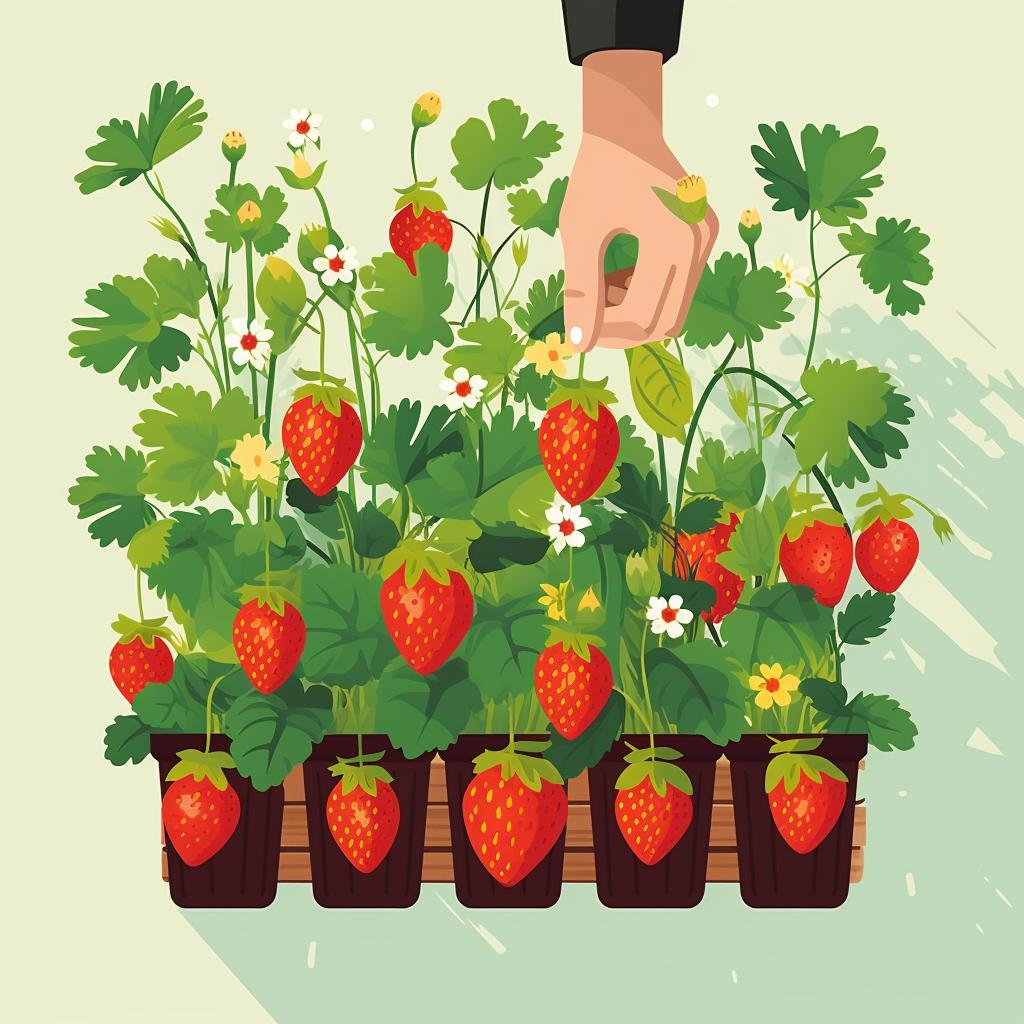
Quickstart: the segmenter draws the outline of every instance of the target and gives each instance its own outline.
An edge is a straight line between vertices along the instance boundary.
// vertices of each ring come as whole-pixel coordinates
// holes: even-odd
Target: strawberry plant
[[[829,282],[849,260],[893,316],[917,313],[932,274],[925,233],[905,219],[866,215],[883,178],[875,128],[762,126],[752,155],[774,209],[806,227],[809,271],[759,253],[765,227],[755,209],[739,216],[737,251],[720,252],[704,270],[680,336],[608,357],[598,378],[565,337],[561,271],[533,269],[530,240],[556,234],[567,178],[542,176],[561,146],[561,130],[501,98],[454,130],[447,179],[437,94],[426,93],[412,106],[409,172],[394,172],[395,215],[379,232],[389,247],[363,261],[347,225],[352,203],[319,155],[325,118],[308,109],[291,110],[280,139],[288,158],[276,169],[250,167],[244,133],[232,128],[213,149],[208,207],[184,212],[173,197],[171,158],[200,139],[208,113],[188,86],[154,85],[145,114],[104,124],[77,181],[86,195],[119,183],[148,191],[164,251],[88,290],[70,338],[73,359],[144,397],[128,446],[94,446],[68,497],[100,545],[123,550],[135,575],[135,619],[119,613],[109,673],[132,707],[106,731],[109,760],[141,762],[155,733],[206,733],[208,742],[178,773],[198,787],[187,799],[232,813],[220,776],[228,765],[259,791],[276,787],[330,733],[357,736],[357,755],[340,759],[325,816],[341,851],[360,872],[371,872],[389,853],[402,818],[375,735],[413,760],[468,735],[485,737],[462,807],[470,845],[501,885],[514,885],[545,857],[565,825],[565,781],[599,762],[619,736],[630,738],[617,783],[620,834],[645,866],[665,858],[696,821],[686,757],[658,737],[696,736],[722,747],[746,734],[776,735],[764,785],[775,805],[816,819],[785,841],[808,852],[825,839],[844,773],[810,746],[818,735],[861,733],[878,749],[909,749],[917,729],[893,698],[848,687],[847,653],[884,633],[921,546],[910,513],[929,515],[940,541],[950,525],[920,500],[881,484],[906,453],[912,404],[888,371],[815,351]],[[693,222],[707,213],[707,185],[692,175],[659,196],[669,213]],[[628,287],[639,247],[626,233],[610,241],[603,258],[609,280]],[[809,323],[799,373],[777,374],[780,331],[795,329],[798,314]],[[510,789],[514,845],[494,847],[497,811],[481,802]],[[428,386],[415,396],[388,387],[388,373],[412,360]],[[181,842],[209,857],[228,835],[181,836]],[[209,736],[225,733],[231,752],[210,754]],[[855,563],[868,589],[848,595]]]

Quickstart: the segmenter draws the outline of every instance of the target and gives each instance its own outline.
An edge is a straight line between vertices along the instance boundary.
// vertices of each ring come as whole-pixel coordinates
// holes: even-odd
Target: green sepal
[[[551,625],[547,627],[548,632],[547,647],[561,644],[563,651],[573,650],[583,661],[589,663],[591,659],[591,648],[599,648],[604,646],[604,642],[599,636],[574,629],[570,624],[563,625]]]
[[[802,773],[815,783],[819,783],[823,775],[831,777],[843,782],[849,782],[846,774],[827,758],[815,754],[797,753],[779,753],[768,762],[765,773],[765,792],[770,793],[783,781],[786,793],[792,793],[798,785]]]
[[[706,196],[695,202],[686,202],[678,198],[675,194],[657,186],[651,188],[663,204],[673,215],[689,224],[697,224],[703,221],[708,209],[708,202]]]
[[[403,189],[395,189],[399,196],[394,209],[399,210],[412,202],[414,214],[418,217],[424,209],[434,212],[440,212],[447,209],[446,203],[438,192],[434,191],[433,187],[436,183],[436,178],[429,181],[417,182]]]
[[[674,748],[664,747],[635,747],[626,740],[626,745],[630,748],[629,753],[624,756],[623,760],[627,763],[632,764],[647,761],[672,761],[681,759],[684,755]]]
[[[207,779],[220,791],[224,791],[229,785],[224,771],[235,767],[235,761],[227,751],[214,751],[206,752],[191,748],[178,752],[178,762],[170,770],[166,776],[166,781],[171,782],[181,779],[191,777],[197,782]]]
[[[287,603],[298,609],[299,603],[297,574],[287,570],[273,570],[268,573],[262,573],[257,576],[257,582],[243,585],[238,590],[241,606],[255,599],[259,605],[269,606],[277,615],[283,615]]]
[[[580,407],[589,418],[596,420],[598,416],[598,407],[602,404],[606,406],[616,403],[617,399],[613,392],[607,389],[608,377],[596,382],[569,378],[558,381],[548,397],[547,407],[548,411],[568,400],[573,408]]]
[[[342,778],[342,795],[348,795],[358,787],[371,796],[376,796],[378,782],[390,784],[394,781],[394,777],[386,768],[372,762],[380,760],[385,755],[383,751],[373,754],[366,754],[350,758],[339,758],[335,764],[329,768],[330,775]]]
[[[152,648],[156,638],[173,641],[173,632],[163,624],[168,620],[166,616],[158,618],[137,620],[132,619],[127,616],[120,614],[115,622],[111,624],[113,630],[120,638],[119,642],[127,644],[137,638],[141,639],[146,647]]]
[[[321,161],[306,178],[299,178],[292,169],[278,164],[277,168],[288,187],[299,190],[311,190],[318,185],[323,174],[327,161]]]
[[[380,571],[382,577],[386,579],[404,564],[404,579],[406,587],[413,587],[424,572],[441,585],[446,586],[450,580],[450,573],[458,571],[458,566],[452,557],[445,553],[429,548],[423,541],[407,539],[399,543],[383,560]]]
[[[628,763],[616,779],[615,786],[617,790],[631,789],[641,784],[645,779],[649,779],[658,796],[663,797],[667,794],[667,786],[671,785],[687,795],[692,795],[693,789],[692,782],[683,768],[674,763],[658,760],[650,760],[652,751],[649,747],[646,751],[648,758]],[[676,751],[670,751],[676,759],[681,755]],[[666,748],[655,748],[655,750],[663,750]]]
[[[336,416],[340,415],[343,403],[353,403],[357,401],[356,395],[345,385],[310,383],[302,385],[293,392],[293,403],[308,397],[312,398],[314,407],[322,404],[330,414]]]
[[[825,502],[824,494],[802,491],[798,487],[799,476],[789,488],[791,507],[794,513],[786,523],[785,534],[791,542],[797,540],[806,528],[817,522],[835,526],[846,526],[845,516]]]
[[[856,507],[865,509],[855,522],[855,530],[862,530],[876,519],[880,520],[883,526],[895,519],[905,520],[912,518],[913,512],[904,500],[910,496],[899,494],[890,494],[880,482],[873,491],[866,492],[857,499]]]
[[[768,752],[772,755],[785,753],[810,752],[819,748],[822,742],[822,738],[798,738],[780,741],[775,740],[772,736],[768,738],[774,740]]]
[[[508,781],[514,778],[520,779],[526,787],[535,792],[539,792],[544,781],[558,785],[564,785],[563,778],[553,763],[526,750],[524,746],[533,745],[536,741],[517,741],[515,747],[506,747],[500,750],[491,750],[485,751],[474,759],[474,774],[480,774],[496,766],[500,766],[503,780]]]

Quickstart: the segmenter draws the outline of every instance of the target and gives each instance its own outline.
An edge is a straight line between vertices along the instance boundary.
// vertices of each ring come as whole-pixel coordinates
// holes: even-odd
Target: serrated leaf
[[[121,547],[126,547],[140,530],[155,519],[156,514],[141,491],[146,464],[145,454],[126,446],[123,452],[114,447],[104,448],[96,446],[86,458],[85,463],[88,474],[79,477],[69,491],[68,498],[70,504],[78,507],[78,519],[91,519],[88,532],[104,547],[115,542]]]
[[[568,177],[561,177],[552,181],[545,199],[534,189],[522,190],[509,194],[509,215],[513,224],[526,230],[538,229],[553,237],[558,229],[559,218],[568,183]]]
[[[150,754],[150,739],[152,732],[135,714],[116,717],[110,726],[104,732],[104,753],[107,760],[118,767],[131,761],[134,765],[140,763]]]
[[[727,455],[724,442],[716,438],[708,438],[702,445],[701,452],[695,464],[687,473],[686,486],[690,494],[718,497],[730,507],[740,510],[750,508],[758,502],[764,489],[766,474],[764,464],[755,450],[751,449]]]
[[[882,751],[911,749],[918,731],[908,712],[893,698],[883,695],[860,693],[851,699],[841,684],[822,679],[808,679],[801,683],[800,691],[811,700],[816,710],[828,718],[827,732],[849,734],[866,733],[870,744]]]
[[[514,319],[521,330],[534,340],[544,339],[550,332],[564,334],[564,318],[563,299],[564,271],[559,271],[546,279],[540,278],[533,282],[528,291],[526,303],[514,310]]]
[[[691,534],[703,533],[712,529],[717,523],[723,507],[723,501],[710,497],[698,497],[687,501],[679,511],[676,520],[676,529],[682,533]]]
[[[142,528],[132,538],[128,546],[127,555],[129,561],[136,569],[148,569],[164,560],[168,553],[168,540],[174,521],[170,519],[159,519]]]
[[[403,399],[398,406],[393,405],[379,415],[372,425],[360,458],[363,480],[370,485],[386,485],[399,492],[424,474],[431,461],[447,454],[461,451],[465,440],[459,429],[459,419],[443,406],[432,407],[420,425],[421,403]]]
[[[476,374],[486,379],[489,390],[499,386],[513,371],[522,358],[525,346],[517,340],[515,333],[507,321],[499,317],[492,319],[481,318],[472,322],[459,330],[459,337],[470,344],[458,345],[443,354],[444,362],[453,369],[463,366],[471,375]]]
[[[885,293],[885,301],[893,315],[917,314],[924,303],[924,296],[910,284],[925,286],[932,280],[933,267],[923,252],[931,240],[919,228],[912,226],[909,219],[898,221],[893,218],[878,217],[874,235],[855,224],[851,224],[849,233],[838,237],[847,252],[859,254],[858,266],[862,280],[874,294]]]
[[[890,622],[895,609],[895,595],[872,591],[851,595],[844,609],[839,612],[837,621],[838,635],[841,643],[863,645],[882,635]]]
[[[683,440],[694,409],[692,384],[690,376],[678,358],[664,346],[668,343],[650,343],[626,350],[630,383],[633,398],[640,416],[651,429],[663,437]]]
[[[551,543],[546,535],[508,522],[482,528],[481,535],[470,543],[468,550],[470,562],[475,570],[480,573],[495,572],[513,565],[531,565],[540,561],[548,552]]]
[[[531,594],[496,604],[478,597],[473,625],[462,647],[463,655],[467,662],[469,675],[485,698],[500,702],[509,697],[533,692],[535,664],[540,653],[546,646],[546,614]]]
[[[909,399],[890,386],[884,395],[885,413],[875,422],[864,429],[854,424],[849,425],[850,448],[847,457],[837,466],[828,465],[827,469],[830,479],[837,485],[851,487],[856,483],[867,483],[870,477],[864,462],[878,470],[885,468],[890,460],[899,459],[910,444],[907,437],[898,427],[908,424],[914,415]]]
[[[730,537],[728,549],[716,556],[719,565],[745,579],[769,576],[777,564],[780,544],[792,512],[789,491],[782,487],[773,498],[766,498],[762,506],[749,509],[742,518]]]
[[[556,126],[540,120],[527,131],[529,116],[510,99],[497,99],[488,104],[489,125],[479,118],[470,118],[457,129],[451,144],[457,162],[452,170],[453,177],[467,190],[483,189],[491,179],[498,189],[524,184],[541,170],[543,160],[559,149],[562,133]]]
[[[268,186],[261,196],[257,187],[249,183],[239,183],[234,185],[224,184],[215,193],[220,209],[211,210],[205,222],[207,236],[237,252],[248,240],[258,254],[266,256],[282,248],[288,242],[289,232],[280,220],[288,206],[284,192],[275,186]],[[242,219],[238,213],[249,203],[254,203],[259,210],[259,217]]]

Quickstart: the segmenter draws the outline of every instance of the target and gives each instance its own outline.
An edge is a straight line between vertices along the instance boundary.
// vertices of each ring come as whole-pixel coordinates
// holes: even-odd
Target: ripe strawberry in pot
[[[418,182],[408,188],[397,190],[400,198],[396,204],[396,211],[389,228],[389,242],[394,253],[406,263],[411,274],[416,275],[415,253],[428,243],[436,244],[445,254],[450,250],[453,239],[453,226],[445,211],[446,205],[440,195],[433,189],[436,179],[426,182]]]
[[[821,745],[822,740],[798,739],[774,743],[770,750],[774,755],[768,763],[765,775],[765,790],[773,819],[781,837],[795,853],[804,854],[812,852],[828,837],[840,817],[845,806],[848,779],[845,773],[825,757],[810,753]]]
[[[173,656],[165,641],[171,639],[172,633],[163,625],[167,618],[133,620],[121,614],[112,626],[119,639],[110,652],[108,665],[111,677],[120,692],[131,704],[140,691],[149,683],[166,684],[171,680],[174,668]]]
[[[397,835],[400,819],[400,805],[392,787],[394,777],[382,766],[372,763],[381,757],[380,753],[340,759],[329,770],[339,780],[328,796],[325,813],[331,836],[344,856],[359,871],[366,874],[375,871],[390,851]]]
[[[188,867],[197,867],[215,856],[233,836],[240,819],[240,803],[238,795],[226,777],[225,771],[236,766],[228,752],[213,752],[188,749],[179,753],[179,761],[169,772],[165,780],[171,783],[162,800],[162,820],[167,840]]]

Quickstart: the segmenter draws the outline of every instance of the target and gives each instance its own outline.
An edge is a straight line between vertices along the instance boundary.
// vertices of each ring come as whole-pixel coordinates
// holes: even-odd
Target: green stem
[[[752,398],[754,409],[757,438],[757,448],[759,456],[763,454],[763,431],[761,410],[756,376],[752,376]],[[748,364],[752,374],[756,372],[753,344],[749,336],[747,342]]]
[[[755,243],[751,242],[747,242],[749,255],[751,271],[756,271],[758,267],[755,248]]]
[[[480,246],[480,241],[485,235],[487,214],[490,194],[493,182],[493,174],[487,181],[482,202],[480,224],[477,242],[478,250]],[[483,262],[479,251],[476,262],[476,276],[477,288],[474,301],[475,305],[475,314],[478,319],[481,313],[480,304],[480,298]]]
[[[213,699],[213,695],[217,687],[220,683],[226,677],[228,672],[216,678],[209,688],[206,701],[206,727],[205,752],[209,754],[213,730],[213,713],[212,709]]]
[[[319,203],[324,219],[326,228],[329,234],[333,232],[332,223],[326,201],[321,191],[318,186],[314,186],[313,191]],[[339,244],[339,248],[343,247]]]
[[[415,154],[417,137],[421,126],[414,125],[411,133],[410,152],[410,159],[413,181],[415,184],[418,180]]]
[[[652,721],[653,721],[654,711],[651,699],[645,661],[645,654],[648,629],[645,623],[641,637],[640,652],[640,672],[646,706],[648,713],[647,723],[652,759],[655,745]]]
[[[820,311],[820,280],[817,269],[814,239],[814,233],[816,226],[813,213],[810,218],[809,243],[811,269],[814,276],[814,302],[811,334],[808,346],[804,369],[808,369],[811,364],[818,326]]]
[[[510,697],[508,701],[509,715],[509,753],[514,752],[515,736],[514,700]]]
[[[353,526],[344,503],[339,496],[337,503],[342,521],[344,526],[349,556],[349,564],[355,569],[355,556],[353,533]]]
[[[666,457],[664,439],[661,434],[657,434],[656,439],[659,462],[661,481],[661,487],[663,500],[667,503],[669,499]]]
[[[488,277],[493,278],[493,268],[499,255],[507,245],[521,229],[516,226],[499,244],[492,254],[491,258],[487,263],[482,277],[478,276],[475,293],[461,319],[460,324],[465,325],[470,312],[475,308],[479,317],[479,306],[482,290],[486,284]],[[472,236],[472,231],[466,228],[470,232]]]
[[[277,359],[277,355],[271,354],[268,368],[265,401],[265,407],[263,427],[263,434],[266,441],[270,443],[271,420],[274,390],[275,376]]]
[[[351,309],[345,309],[349,335],[351,357],[360,418],[364,437],[368,436],[368,425],[361,369],[359,363],[357,334]]]
[[[502,301],[498,314],[500,316],[506,307],[512,294],[516,287],[520,278],[522,270],[522,266],[517,266],[516,269],[513,280]]]
[[[222,278],[222,290],[226,291],[229,286],[230,257],[231,253],[230,245],[225,245],[224,264],[224,268]],[[234,186],[236,177],[237,162],[230,162],[229,176],[227,186],[229,189]]]
[[[623,689],[613,686],[613,690],[621,695],[629,705],[649,734],[653,733],[653,727],[648,721],[645,712],[633,698]]]
[[[142,573],[141,568],[136,567],[136,591],[139,616],[140,621],[144,621],[145,617],[143,606],[142,587]]]

